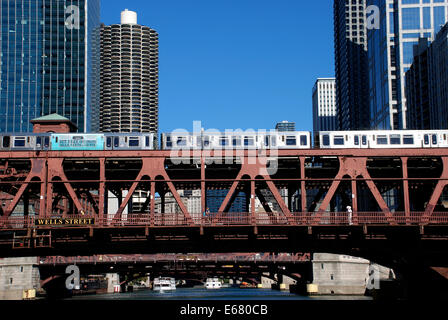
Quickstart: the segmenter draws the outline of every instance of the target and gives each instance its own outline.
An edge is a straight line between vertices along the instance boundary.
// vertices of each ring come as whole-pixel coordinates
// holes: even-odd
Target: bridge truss
[[[229,231],[245,228],[258,235],[261,229],[268,230],[266,237],[275,237],[279,230],[296,227],[305,228],[309,234],[314,227],[362,227],[365,234],[369,227],[418,227],[421,233],[428,227],[448,227],[448,198],[444,201],[448,182],[448,149],[386,149],[326,150],[314,149],[309,150],[225,151],[126,151],[0,152],[0,243],[14,243],[16,238],[21,247],[37,246],[42,237],[54,238],[56,234],[64,234],[64,241],[80,241],[86,237],[92,238],[97,231],[109,231],[108,240],[132,238],[143,229],[143,238],[160,236],[167,241],[175,239],[184,230],[197,230],[201,236],[208,230],[219,230],[223,237],[238,237],[241,231]],[[211,194],[217,190],[226,194],[214,202],[216,210],[209,212]],[[195,191],[200,202],[199,209],[192,210],[187,203]],[[238,197],[243,199],[244,212],[235,212],[232,207]]]

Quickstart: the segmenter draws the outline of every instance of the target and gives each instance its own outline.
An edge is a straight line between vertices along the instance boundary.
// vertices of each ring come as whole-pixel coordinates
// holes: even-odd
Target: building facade
[[[430,45],[427,38],[419,38],[419,45],[414,47],[414,58],[413,63],[406,74],[406,93],[408,112],[407,116],[409,129],[414,129],[419,130],[424,129],[439,130],[448,128],[448,23],[447,23],[436,36],[435,40]]]
[[[100,132],[158,132],[158,35],[156,31],[148,27],[137,24],[137,13],[126,10],[122,12],[121,24],[101,27],[101,55],[100,90],[101,94],[100,103]]]
[[[207,207],[211,213],[215,213],[219,212],[220,207],[223,202],[228,194],[229,190],[221,190],[218,189],[214,190],[206,190],[206,202]],[[242,213],[249,212],[249,200],[245,193],[240,191],[240,192],[236,191],[237,193],[228,211],[232,213]]]
[[[407,107],[407,128],[411,130],[420,130],[431,129],[430,112],[429,83],[428,47],[428,39],[424,38],[419,38],[419,44],[414,47],[414,58],[413,63],[410,68],[406,73],[405,78],[406,83],[405,84]]]
[[[275,129],[280,132],[293,132],[296,130],[295,126],[295,122],[283,121],[278,123],[277,122]]]
[[[32,132],[31,120],[40,116],[56,113],[68,118],[77,126],[80,132],[87,132],[95,129],[94,113],[98,111],[98,93],[99,82],[98,73],[93,70],[99,66],[99,47],[100,0],[1,0],[0,5],[0,28],[1,32],[0,43],[1,52],[0,85],[0,132]]]
[[[334,0],[334,34],[335,56],[336,94],[336,100],[338,120],[338,128],[341,130],[361,130],[369,128],[370,119],[369,115],[368,92],[369,94],[368,77],[367,38],[366,19],[365,15],[366,9],[366,0],[355,0],[351,1],[341,0]]]
[[[318,78],[313,88],[312,101],[313,99],[313,130],[315,133],[321,131],[334,131],[338,129],[337,121],[336,102],[336,82],[335,78]]]
[[[431,129],[448,129],[448,22],[437,35],[435,39],[431,44],[428,50],[429,86],[430,110],[429,112],[430,116]]]
[[[405,89],[405,74],[409,69],[413,61],[413,49],[420,37],[425,37],[432,41],[441,27],[447,20],[447,11],[448,3],[444,0],[367,0],[367,6],[374,5],[379,9],[378,26],[368,29],[369,92],[370,119],[371,129],[407,129],[407,109]]]

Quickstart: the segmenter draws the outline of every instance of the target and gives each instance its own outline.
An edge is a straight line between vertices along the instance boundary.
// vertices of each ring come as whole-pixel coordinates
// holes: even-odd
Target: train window
[[[227,146],[229,145],[228,140],[226,137],[221,137],[220,140],[220,146]]]
[[[367,145],[367,137],[368,136],[364,135],[362,137],[362,145]]]
[[[359,140],[359,136],[354,136],[354,144],[357,146],[359,146],[360,141]]]
[[[403,144],[408,145],[413,145],[414,143],[414,139],[413,135],[404,135],[403,138]]]
[[[432,136],[432,144],[436,145],[438,142],[437,136],[438,135],[434,134]]]
[[[107,148],[111,148],[112,146],[112,139],[111,137],[107,137],[106,142],[106,146]]]
[[[241,138],[237,137],[233,137],[232,140],[233,147],[234,146],[241,146]]]
[[[286,139],[286,145],[289,146],[296,146],[297,144],[297,140],[295,136],[287,136]]]
[[[277,140],[276,142],[276,136],[271,136],[271,147],[275,147],[277,143],[276,144]]]
[[[41,147],[42,145],[42,137],[37,137],[36,140],[36,146],[37,146]]]
[[[138,147],[139,145],[139,138],[137,137],[133,137],[129,138],[129,146],[132,147]]]
[[[205,147],[209,147],[210,145],[210,137],[206,136],[205,135],[203,142],[203,146]]]
[[[443,134],[443,140],[447,140],[447,138],[446,134]]]
[[[307,146],[308,144],[308,140],[306,135],[301,135],[300,138],[300,142],[301,146]]]
[[[264,144],[267,148],[269,146],[269,142],[270,138],[271,137],[267,136],[266,135]]]
[[[176,145],[179,146],[186,146],[187,144],[187,142],[186,137],[177,137],[177,140]]]
[[[14,147],[25,147],[25,143],[26,139],[23,137],[19,137],[21,138],[16,138],[14,142]]]
[[[167,148],[171,148],[172,146],[171,136],[166,136],[166,146]]]
[[[247,137],[247,135],[244,139],[244,145],[247,146],[254,146],[254,138],[252,137]]]
[[[114,137],[114,147],[117,148],[119,147],[119,137]]]
[[[10,138],[9,136],[5,136],[4,138],[3,136],[3,147],[5,148],[9,148],[10,146]]]
[[[344,145],[345,143],[344,136],[335,136],[334,139],[333,143],[335,144],[333,145]]]
[[[49,148],[50,143],[50,139],[49,137],[45,137],[44,140],[44,146],[45,148]]]
[[[330,139],[329,135],[323,135],[322,138],[322,142],[324,146],[329,146],[330,144]]]
[[[401,144],[401,136],[399,135],[390,135],[390,144],[393,145],[397,145]]]
[[[150,147],[150,137],[148,136],[145,137],[146,147]]]
[[[426,134],[424,136],[424,143],[425,145],[429,145],[429,136],[430,135]]]
[[[386,135],[378,135],[377,138],[377,144],[380,145],[387,145],[388,143],[388,139]]]

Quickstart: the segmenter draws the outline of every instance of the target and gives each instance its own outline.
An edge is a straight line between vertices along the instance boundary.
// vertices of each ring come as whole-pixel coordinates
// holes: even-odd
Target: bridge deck
[[[110,238],[114,232],[120,234],[117,238],[146,238],[155,232],[173,238],[215,232],[236,238],[246,229],[267,234],[291,234],[292,230],[311,230],[315,227],[348,229],[365,228],[389,228],[413,227],[420,234],[426,234],[429,228],[448,228],[448,149],[350,149],[198,151],[122,151],[0,152],[0,243],[14,243],[14,236],[33,238],[34,233],[38,236],[50,230],[53,243],[85,241],[85,231],[88,238],[100,233]]]

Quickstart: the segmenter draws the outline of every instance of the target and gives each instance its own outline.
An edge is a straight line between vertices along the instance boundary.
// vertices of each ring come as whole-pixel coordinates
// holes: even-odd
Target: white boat
[[[207,289],[220,289],[222,288],[222,284],[218,278],[209,278],[206,280],[205,287]]]
[[[176,289],[176,285],[175,280],[174,278],[164,277],[154,278],[153,289],[155,291],[163,292],[170,291],[175,291]]]

